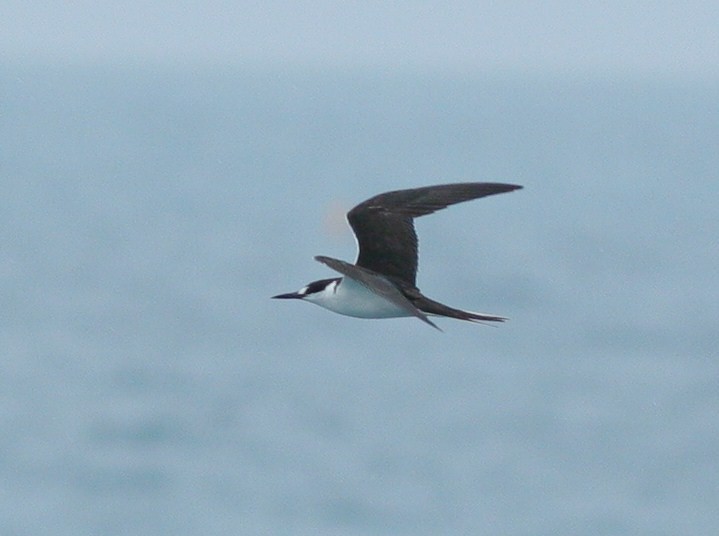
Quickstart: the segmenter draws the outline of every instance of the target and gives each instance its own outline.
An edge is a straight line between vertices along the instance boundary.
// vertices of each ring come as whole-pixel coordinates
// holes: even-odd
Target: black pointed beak
[[[303,296],[296,292],[290,292],[292,293],[280,294],[272,297],[272,299],[299,299]]]

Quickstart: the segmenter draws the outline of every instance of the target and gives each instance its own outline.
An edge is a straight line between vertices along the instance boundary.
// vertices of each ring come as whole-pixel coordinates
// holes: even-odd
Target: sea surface
[[[719,81],[660,78],[482,73],[469,77],[412,73],[241,68],[221,70],[121,65],[31,66],[4,65],[0,78],[0,535],[16,536],[296,534],[317,535],[715,535],[719,518]],[[356,245],[342,215],[356,203],[383,191],[456,181],[492,181],[522,184],[524,190],[460,205],[417,221],[421,254],[419,286],[428,296],[451,305],[510,317],[499,328],[439,319],[442,334],[415,319],[361,320],[335,315],[310,304],[268,299],[334,274],[312,259],[318,253],[353,261]]]

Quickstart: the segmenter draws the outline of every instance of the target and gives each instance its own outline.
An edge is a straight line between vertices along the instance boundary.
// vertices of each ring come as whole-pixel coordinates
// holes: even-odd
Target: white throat
[[[349,278],[345,277],[337,281],[333,281],[322,291],[308,295],[303,299],[337,313],[358,318],[385,318],[408,317],[408,313],[384,298],[376,294],[363,285]]]

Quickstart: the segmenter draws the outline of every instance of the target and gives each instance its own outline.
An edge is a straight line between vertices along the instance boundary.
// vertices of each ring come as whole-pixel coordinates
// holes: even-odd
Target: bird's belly
[[[411,316],[406,311],[368,289],[359,283],[347,278],[343,278],[342,282],[337,286],[333,300],[318,304],[336,313],[359,318],[391,318]]]

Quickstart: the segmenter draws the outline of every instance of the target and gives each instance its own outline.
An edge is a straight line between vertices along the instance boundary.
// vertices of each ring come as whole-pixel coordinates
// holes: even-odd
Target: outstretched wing
[[[454,204],[495,194],[507,192],[521,188],[519,185],[496,183],[458,183],[387,192],[373,197],[359,204],[348,213],[347,217],[360,246],[356,265],[384,275],[397,278],[415,287],[418,259],[418,242],[413,222],[414,218],[426,215]]]
[[[371,291],[404,310],[410,315],[416,317],[441,331],[424,313],[413,305],[400,291],[397,287],[384,277],[369,270],[337,259],[323,256],[316,256],[314,259],[328,266],[332,269],[353,280],[357,281]]]

